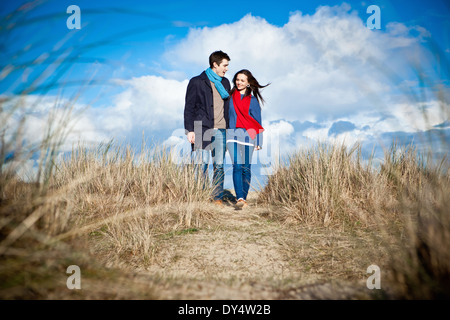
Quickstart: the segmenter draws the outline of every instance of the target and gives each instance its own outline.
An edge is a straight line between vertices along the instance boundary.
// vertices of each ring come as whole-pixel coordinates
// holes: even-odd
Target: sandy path
[[[158,251],[151,266],[142,272],[154,279],[157,294],[162,299],[310,299],[335,299],[360,298],[360,290],[355,291],[354,284],[348,285],[341,281],[324,281],[320,274],[307,271],[294,261],[290,247],[295,234],[286,226],[263,217],[263,209],[257,206],[254,199],[249,198],[250,207],[239,211],[230,205],[219,210],[218,219],[211,228],[204,228],[185,234],[180,234],[160,242]],[[310,255],[312,250],[303,250],[301,254]],[[297,246],[302,247],[302,239],[297,239]],[[364,288],[359,282],[358,289]]]

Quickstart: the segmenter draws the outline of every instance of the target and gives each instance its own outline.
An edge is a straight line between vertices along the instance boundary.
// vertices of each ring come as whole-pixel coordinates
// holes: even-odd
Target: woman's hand
[[[262,147],[258,145],[258,146],[255,147],[255,150],[261,150],[262,148]]]
[[[187,138],[190,143],[193,144],[195,143],[195,134],[194,132],[190,132],[187,134]]]

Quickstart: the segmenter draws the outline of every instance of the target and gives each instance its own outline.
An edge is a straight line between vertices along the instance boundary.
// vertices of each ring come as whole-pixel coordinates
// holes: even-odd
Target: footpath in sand
[[[250,207],[238,211],[230,204],[217,210],[217,221],[209,228],[191,229],[160,241],[157,251],[150,266],[139,272],[152,278],[159,299],[333,299],[370,299],[371,290],[367,289],[366,280],[367,259],[361,257],[366,255],[365,250],[369,245],[364,239],[333,231],[295,226],[280,223],[267,217],[267,209],[257,205],[254,193],[249,199]]]

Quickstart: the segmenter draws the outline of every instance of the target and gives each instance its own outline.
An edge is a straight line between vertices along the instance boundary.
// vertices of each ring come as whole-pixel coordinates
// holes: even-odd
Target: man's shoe
[[[224,205],[222,200],[215,200],[213,201],[214,205],[215,205],[219,207],[223,207]]]

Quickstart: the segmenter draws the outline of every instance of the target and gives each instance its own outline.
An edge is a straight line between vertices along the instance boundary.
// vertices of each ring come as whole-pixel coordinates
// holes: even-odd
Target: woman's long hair
[[[238,74],[242,74],[246,75],[249,83],[249,88],[248,86],[245,92],[244,97],[249,95],[253,93],[257,100],[262,104],[264,103],[264,100],[259,91],[259,89],[266,87],[271,84],[270,83],[266,85],[260,85],[250,71],[246,69],[242,69],[235,74],[232,81],[233,81],[233,85],[234,85],[230,93],[230,95],[234,95],[232,94],[237,90],[236,85],[236,81]]]

